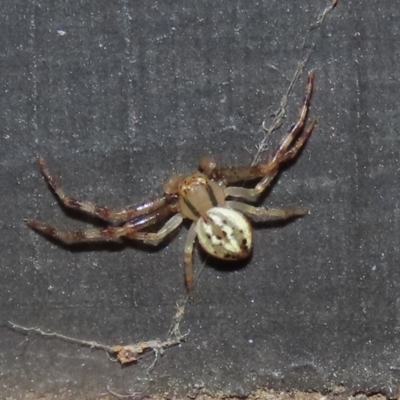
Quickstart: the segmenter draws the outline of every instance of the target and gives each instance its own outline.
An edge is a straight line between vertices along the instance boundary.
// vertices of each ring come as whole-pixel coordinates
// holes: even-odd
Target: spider
[[[67,196],[50,172],[44,159],[39,157],[38,161],[41,172],[48,184],[60,201],[65,207],[85,212],[108,222],[109,227],[82,230],[64,231],[35,220],[28,220],[27,225],[35,231],[69,244],[91,241],[102,241],[123,237],[156,245],[163,241],[168,235],[179,227],[185,218],[193,221],[188,232],[184,250],[184,271],[186,287],[189,293],[194,287],[193,249],[196,238],[204,250],[213,257],[224,260],[240,260],[250,256],[253,244],[253,232],[248,218],[254,221],[269,221],[286,219],[304,216],[309,212],[303,207],[281,208],[273,208],[257,207],[246,203],[256,201],[277,175],[282,164],[294,159],[309,137],[316,123],[315,117],[306,125],[314,81],[314,73],[309,71],[303,103],[297,121],[281,140],[276,150],[272,154],[267,162],[252,166],[236,166],[224,168],[219,168],[212,157],[203,157],[199,163],[199,170],[185,177],[174,175],[167,180],[163,188],[163,195],[156,199],[146,201],[117,210],[97,205],[88,201],[83,201]],[[247,188],[230,185],[240,182],[250,181],[259,180],[254,188]],[[156,233],[147,229],[162,221],[167,221]]]

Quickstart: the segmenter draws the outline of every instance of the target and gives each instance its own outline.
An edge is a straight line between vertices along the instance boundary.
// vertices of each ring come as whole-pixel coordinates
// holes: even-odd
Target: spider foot
[[[84,232],[78,230],[65,232],[57,229],[50,225],[39,221],[33,220],[27,220],[26,222],[27,226],[36,232],[45,236],[51,237],[59,240],[65,243],[70,244],[76,242],[86,241],[86,236]]]
[[[27,220],[26,223],[28,227],[42,235],[50,237],[65,243],[70,244],[94,241],[106,241],[109,239],[117,238],[125,234],[124,228],[111,226],[104,229],[96,229],[76,230],[66,231],[60,230],[46,223],[34,220]]]

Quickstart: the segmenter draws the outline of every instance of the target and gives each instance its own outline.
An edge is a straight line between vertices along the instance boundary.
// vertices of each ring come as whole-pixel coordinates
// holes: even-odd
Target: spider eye
[[[252,229],[249,222],[244,215],[234,210],[222,207],[215,207],[208,210],[204,218],[200,218],[197,224],[197,234],[200,244],[206,252],[215,257],[226,260],[235,260],[247,258],[250,254],[252,249]]]

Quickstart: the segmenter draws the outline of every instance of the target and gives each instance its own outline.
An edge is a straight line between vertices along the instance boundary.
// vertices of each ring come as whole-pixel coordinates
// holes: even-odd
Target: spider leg
[[[316,119],[312,119],[310,123],[306,127],[293,147],[285,153],[281,153],[280,158],[276,157],[274,152],[273,160],[270,163],[266,164],[263,168],[265,174],[262,180],[257,184],[255,188],[247,188],[231,186],[226,188],[225,191],[226,196],[237,197],[243,198],[250,201],[256,200],[259,195],[267,188],[278,173],[280,164],[294,158],[306,141],[310,135],[316,123]]]
[[[154,214],[141,216],[131,220],[120,226],[111,226],[101,229],[97,228],[87,229],[79,229],[68,231],[61,230],[43,222],[29,219],[26,223],[31,229],[44,235],[49,236],[68,244],[87,242],[97,242],[106,241],[112,239],[117,239],[122,236],[126,236],[131,239],[141,240],[150,243],[152,238],[158,234],[158,241],[160,241],[177,226],[172,224],[178,220],[177,215],[173,216],[160,230],[158,233],[144,233],[139,231],[152,225],[158,222],[160,218],[166,216],[159,213],[152,213]]]
[[[61,241],[67,244],[72,244],[93,241],[105,241],[111,238],[117,238],[124,235],[125,232],[123,227],[118,227],[112,226],[105,229],[91,229],[67,231],[60,230],[46,223],[34,220],[28,220],[27,224],[30,228],[37,232]]]
[[[316,118],[312,118],[311,120],[306,126],[299,137],[298,136],[297,140],[291,148],[284,153],[281,154],[278,162],[280,163],[285,162],[294,158],[298,152],[304,145],[306,141],[307,141],[313,130],[317,122]],[[275,154],[275,158],[277,157]]]
[[[125,225],[128,225],[126,235],[129,239],[139,240],[147,244],[157,245],[164,240],[166,236],[167,236],[176,229],[180,226],[183,220],[183,216],[180,212],[171,218],[161,227],[159,231],[155,232],[138,232],[134,226],[131,231],[131,229],[129,226],[129,222]]]
[[[302,207],[282,208],[271,208],[257,207],[247,204],[235,201],[227,201],[226,206],[235,210],[239,211],[247,216],[256,222],[260,222],[282,220],[303,216],[308,214],[308,210]]]
[[[95,203],[88,201],[82,201],[66,195],[63,189],[58,185],[57,180],[50,172],[46,161],[41,157],[39,157],[38,161],[41,172],[51,189],[52,189],[59,199],[66,207],[84,212],[107,221],[115,223],[119,221],[127,221],[154,211],[167,206],[175,199],[175,196],[169,195],[165,195],[159,199],[146,201],[133,205],[125,207],[119,210],[113,210],[103,206],[96,205]]]
[[[46,223],[34,220],[29,220],[26,222],[29,227],[35,231],[47,236],[54,238],[68,244],[96,241],[105,241],[118,238],[122,236],[128,236],[133,239],[134,237],[134,233],[138,231],[154,224],[158,221],[159,214],[154,214],[152,215],[139,217],[128,222],[121,226],[111,226],[102,229],[96,228],[82,230],[82,229],[67,231],[60,230]]]
[[[296,123],[283,138],[280,143],[278,149],[273,156],[272,161],[277,160],[284,156],[284,155],[298,136],[302,130],[306,121],[311,99],[313,89],[314,77],[314,72],[312,71],[308,73],[306,89],[305,93],[302,107],[300,111],[299,117]]]
[[[237,195],[235,189],[228,195],[248,198],[252,199],[262,192],[269,184],[278,172],[280,164],[294,158],[298,152],[304,145],[308,138],[311,134],[316,123],[316,119],[312,119],[306,127],[304,128],[308,113],[313,89],[314,77],[314,72],[308,73],[306,89],[303,102],[297,122],[293,126],[280,142],[277,149],[267,163],[251,166],[242,166],[218,169],[214,160],[208,157],[204,157],[200,162],[200,166],[211,179],[222,181],[226,186],[237,182],[246,181],[258,178],[263,178],[256,188],[247,192],[243,197],[243,194]]]
[[[184,256],[184,265],[185,267],[184,272],[186,287],[189,293],[193,291],[194,283],[193,255],[193,248],[197,233],[196,229],[197,223],[193,222],[188,232],[185,245]]]

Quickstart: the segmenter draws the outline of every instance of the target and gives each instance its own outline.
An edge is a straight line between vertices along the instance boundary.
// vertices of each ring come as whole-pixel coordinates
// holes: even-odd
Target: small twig
[[[21,332],[28,333],[32,332],[45,337],[51,337],[55,338],[72,343],[79,344],[83,346],[92,348],[96,349],[100,349],[104,350],[109,353],[112,353],[112,347],[98,343],[94,341],[86,341],[53,332],[45,332],[39,328],[33,327],[25,327],[17,324],[11,321],[8,321],[9,327],[10,329]]]
[[[122,346],[122,345],[109,346],[93,341],[88,341],[75,338],[54,332],[47,332],[35,327],[25,327],[8,320],[8,327],[13,330],[29,334],[34,333],[44,337],[50,337],[91,348],[104,350],[108,355],[112,355],[115,359],[109,356],[112,361],[119,361],[122,365],[137,362],[142,354],[151,351],[154,353],[154,359],[150,366],[147,368],[148,382],[145,388],[140,391],[129,394],[122,394],[110,389],[110,385],[107,386],[108,393],[120,398],[129,398],[133,399],[144,395],[148,389],[151,379],[150,374],[156,365],[160,355],[164,353],[167,348],[177,345],[185,341],[187,335],[181,335],[179,329],[180,319],[174,332],[171,333],[166,341],[162,341],[159,339],[141,342],[134,344]],[[179,312],[179,319],[184,315]],[[175,317],[178,318],[178,313]]]
[[[154,351],[157,356],[163,354],[166,348],[177,345],[183,342],[187,335],[182,335],[174,336],[163,342],[159,339],[141,342],[135,344],[122,346],[120,345],[109,346],[93,341],[87,341],[75,338],[54,332],[47,332],[35,327],[25,327],[9,321],[10,329],[11,329],[28,333],[33,332],[45,337],[53,337],[57,339],[96,349],[101,349],[112,355],[114,355],[121,364],[127,364],[137,361],[143,353],[150,351]]]

